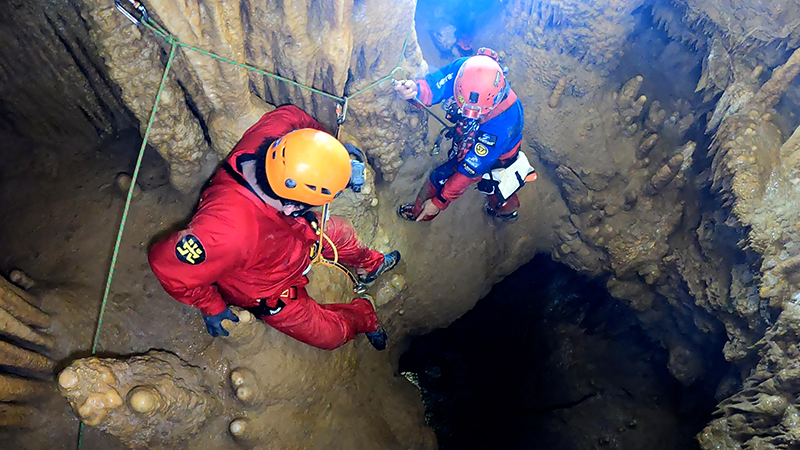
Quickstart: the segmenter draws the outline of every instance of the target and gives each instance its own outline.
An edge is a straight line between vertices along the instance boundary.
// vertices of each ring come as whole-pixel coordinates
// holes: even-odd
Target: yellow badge
[[[480,143],[477,143],[475,147],[475,152],[477,156],[482,157],[486,156],[488,153],[488,148],[484,145]]]
[[[462,94],[459,93],[457,96],[458,102],[459,104],[463,105],[465,102],[465,100]]]
[[[192,265],[200,264],[205,261],[206,257],[205,250],[202,244],[198,238],[190,234],[180,239],[177,243],[175,249],[176,256],[180,262]]]

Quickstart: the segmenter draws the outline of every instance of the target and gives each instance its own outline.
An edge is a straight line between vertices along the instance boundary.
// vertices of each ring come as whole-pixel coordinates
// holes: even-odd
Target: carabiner
[[[149,15],[146,9],[142,3],[136,0],[127,0],[127,2],[134,11],[128,11],[123,4],[126,0],[115,0],[115,5],[118,10],[135,25],[139,25],[149,20]],[[133,15],[138,13],[141,17],[139,19]]]
[[[346,121],[348,108],[348,102],[349,98],[345,97],[343,103],[337,103],[336,109],[337,123],[340,126]]]
[[[445,127],[440,130],[435,141],[434,145],[430,151],[430,156],[435,156],[439,154],[441,148],[441,144],[444,138],[451,139],[447,135],[447,133],[453,130],[453,127]]]

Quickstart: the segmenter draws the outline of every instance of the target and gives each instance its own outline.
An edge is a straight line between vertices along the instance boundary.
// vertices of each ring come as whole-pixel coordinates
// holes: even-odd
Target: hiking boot
[[[415,221],[416,219],[413,214],[413,209],[414,205],[410,203],[408,204],[404,204],[399,206],[396,211],[397,211],[398,216],[406,220],[411,221]]]
[[[517,221],[519,217],[518,216],[518,211],[514,211],[510,213],[506,214],[497,214],[496,211],[487,204],[486,203],[485,208],[485,213],[491,217],[499,219],[507,223],[513,223]]]
[[[365,333],[366,336],[371,345],[378,351],[386,349],[388,342],[388,337],[386,332],[380,324],[376,331],[369,333]]]
[[[512,213],[500,215],[497,215],[493,216],[507,223],[513,223],[517,221],[519,217],[517,211],[513,211]]]
[[[382,351],[387,347],[388,341],[388,337],[386,332],[383,327],[379,323],[377,330],[365,334],[368,340],[373,347],[378,351]],[[377,312],[377,307],[375,301],[373,297],[365,294],[361,297],[365,300],[369,301],[373,308]]]
[[[395,268],[401,258],[400,252],[396,250],[384,255],[384,261],[378,269],[373,272],[361,275],[358,275],[359,284],[355,286],[354,291],[356,293],[363,293],[376,281],[379,276]]]

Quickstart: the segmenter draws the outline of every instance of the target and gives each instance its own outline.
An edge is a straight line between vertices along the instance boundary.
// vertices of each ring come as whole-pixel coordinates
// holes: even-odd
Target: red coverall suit
[[[282,106],[264,116],[247,131],[202,194],[199,208],[187,228],[154,245],[149,254],[151,268],[167,292],[178,301],[199,308],[204,315],[218,315],[230,304],[246,308],[257,307],[263,300],[270,313],[261,317],[267,324],[298,340],[321,349],[334,349],[354,338],[356,334],[377,331],[378,320],[372,305],[365,299],[356,299],[350,304],[317,304],[307,293],[304,287],[309,281],[305,275],[311,263],[310,253],[317,236],[306,218],[288,216],[263,202],[254,192],[243,176],[242,165],[250,161],[264,161],[257,158],[257,149],[266,138],[276,139],[295,129],[312,128],[324,131],[323,126],[296,106]],[[342,218],[332,217],[325,226],[325,232],[336,245],[339,261],[343,264],[373,272],[383,263],[384,255],[363,245],[357,238],[353,229]],[[333,251],[328,245],[322,255],[332,260]]]

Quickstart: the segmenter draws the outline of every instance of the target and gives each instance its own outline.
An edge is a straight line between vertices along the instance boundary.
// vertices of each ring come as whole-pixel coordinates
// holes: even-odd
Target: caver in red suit
[[[354,338],[356,334],[374,332],[380,327],[374,308],[367,299],[354,299],[351,304],[318,304],[306,293],[307,273],[311,264],[311,250],[318,237],[311,223],[319,216],[307,213],[294,217],[264,202],[271,185],[266,180],[265,156],[273,142],[294,130],[309,128],[324,131],[321,124],[296,106],[282,106],[264,116],[246,132],[202,194],[199,208],[187,228],[154,245],[149,254],[149,261],[153,271],[167,292],[178,301],[199,308],[205,318],[222,314],[230,304],[251,310],[273,327],[307,344],[324,349],[334,349]],[[325,226],[325,232],[336,245],[339,263],[371,273],[377,272],[384,262],[384,255],[363,245],[343,218],[332,217]],[[326,242],[322,256],[333,260],[333,251]]]

